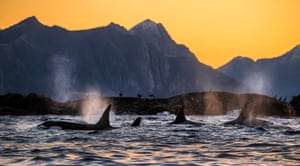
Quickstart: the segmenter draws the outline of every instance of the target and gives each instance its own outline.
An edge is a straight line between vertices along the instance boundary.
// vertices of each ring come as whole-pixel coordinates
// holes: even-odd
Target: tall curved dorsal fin
[[[170,123],[172,124],[176,124],[185,122],[186,120],[184,112],[184,106],[182,105],[177,112],[176,119],[172,122]]]
[[[98,122],[97,122],[95,126],[96,126],[97,129],[100,129],[111,128],[109,117],[110,107],[111,109],[111,104],[109,104],[102,115],[102,116]]]

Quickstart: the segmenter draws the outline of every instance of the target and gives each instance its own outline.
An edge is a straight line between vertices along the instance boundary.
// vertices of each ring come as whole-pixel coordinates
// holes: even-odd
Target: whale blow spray
[[[107,107],[108,103],[105,99],[101,98],[101,96],[99,92],[95,90],[90,90],[86,92],[84,101],[82,102],[81,107],[81,114],[83,118],[84,121],[88,123],[96,123],[102,115],[103,114],[103,110]]]

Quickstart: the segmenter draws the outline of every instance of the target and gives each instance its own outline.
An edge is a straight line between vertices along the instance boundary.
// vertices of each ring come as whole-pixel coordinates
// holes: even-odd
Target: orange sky
[[[300,0],[153,0],[149,1],[143,0],[25,0],[0,0],[0,28],[3,29],[24,19],[29,16],[36,16],[43,24],[50,25],[56,24],[71,30],[85,29],[108,25],[111,21],[124,26],[128,29],[140,22],[148,18],[156,22],[162,22],[174,40],[187,46],[198,58],[202,62],[216,68],[222,65],[238,55],[252,57],[253,59],[279,56],[298,44],[300,44]]]

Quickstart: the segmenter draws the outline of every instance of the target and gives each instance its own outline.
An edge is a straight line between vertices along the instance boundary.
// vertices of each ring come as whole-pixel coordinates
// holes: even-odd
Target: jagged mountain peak
[[[161,23],[157,23],[149,19],[147,19],[139,23],[129,30],[130,33],[134,35],[140,36],[145,39],[147,40],[147,42],[159,41],[163,41],[169,43],[169,44],[174,43],[175,43],[170,36],[165,28]]]
[[[161,23],[157,23],[149,19],[147,19],[139,23],[129,30],[133,34],[144,34],[159,35],[163,35],[168,34],[166,30],[162,24]]]
[[[34,17],[30,17],[17,24],[3,33],[0,33],[0,70],[3,74],[0,73],[0,94],[16,92],[22,93],[35,92],[49,95],[60,100],[64,100],[81,96],[83,92],[90,88],[101,91],[102,96],[113,96],[121,92],[126,96],[135,96],[138,94],[147,95],[151,93],[158,97],[165,97],[187,92],[198,91],[204,91],[210,89],[227,91],[241,88],[244,86],[234,80],[198,62],[194,55],[185,47],[177,44],[172,40],[163,26],[150,20],[146,20],[134,27],[131,32],[117,24],[112,23],[106,26],[85,30],[71,31],[67,30],[63,31],[58,27],[50,27],[39,23],[37,19]],[[125,34],[119,29],[126,30]],[[34,26],[39,24],[42,26]]]
[[[106,27],[109,28],[121,31],[127,32],[127,29],[120,25],[113,22],[112,22]]]
[[[139,23],[132,28],[130,29],[133,31],[137,29],[141,29],[149,31],[150,30],[156,30],[154,29],[158,28],[159,24],[154,22],[155,21],[149,20],[151,19],[147,19],[145,20],[140,23]]]
[[[32,16],[30,17],[29,17],[25,19],[16,25],[17,26],[40,26],[43,24],[36,18],[38,17]]]
[[[238,56],[231,61],[234,61],[247,62],[254,62],[254,60],[248,57],[240,56]]]
[[[23,20],[16,24],[12,25],[9,27],[5,29],[2,30],[5,31],[9,31],[9,32],[17,30],[19,31],[19,30],[23,31],[24,30],[35,29],[43,27],[46,27],[34,16],[30,16],[32,17],[29,17]]]
[[[31,16],[26,18],[22,21],[20,22],[22,23],[26,23],[30,22],[39,23],[39,22],[36,16]]]
[[[65,31],[66,31],[68,30],[63,27],[56,25],[51,26],[52,30],[53,29]]]
[[[179,57],[181,56],[186,57],[190,57],[194,58],[196,57],[192,54],[190,52],[184,45],[178,45],[171,37],[166,29],[161,23],[157,23],[149,19],[147,19],[139,23],[129,30],[130,34],[137,36],[138,36],[143,39],[146,43],[160,50],[164,50],[162,55],[169,57]]]
[[[240,56],[238,56],[234,58],[227,63],[217,69],[220,70],[225,70],[227,68],[232,66],[233,65],[241,64],[244,65],[250,65],[255,63],[256,62],[252,59],[248,57]]]

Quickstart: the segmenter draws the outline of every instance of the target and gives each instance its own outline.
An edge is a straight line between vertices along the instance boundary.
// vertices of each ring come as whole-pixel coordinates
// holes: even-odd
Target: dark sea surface
[[[4,116],[0,117],[0,165],[300,165],[300,118],[284,119],[273,117],[264,118],[265,120],[272,121],[274,125],[267,127],[257,127],[235,126],[224,127],[222,123],[236,118],[238,115],[238,111],[234,111],[226,116],[187,116],[188,119],[205,123],[206,124],[201,126],[185,125],[168,125],[176,116],[166,113],[150,116],[143,116],[141,127],[134,128],[129,125],[137,116],[129,115],[118,116],[111,113],[111,124],[115,127],[120,127],[113,130],[97,131],[80,131],[62,130],[58,128],[52,128],[47,130],[36,127],[46,120],[79,120],[81,117],[61,116]]]

